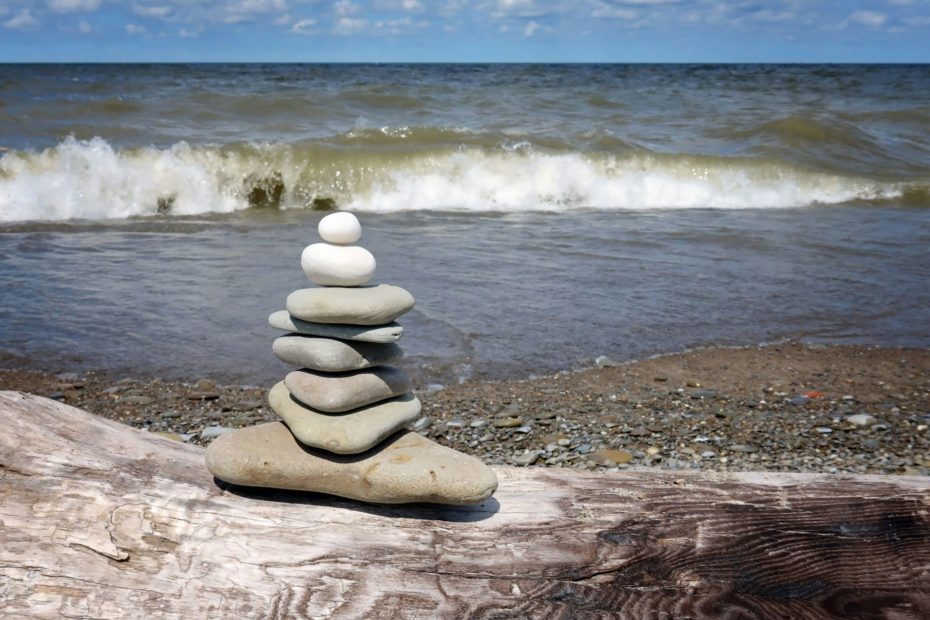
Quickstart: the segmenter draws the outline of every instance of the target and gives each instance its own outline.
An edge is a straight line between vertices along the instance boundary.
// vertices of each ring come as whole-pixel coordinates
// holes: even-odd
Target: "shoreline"
[[[564,371],[540,377],[511,380],[473,381],[436,390],[426,388],[415,390],[423,403],[423,414],[414,429],[438,442],[477,456],[492,465],[525,465],[603,470],[645,467],[692,469],[930,475],[930,349],[805,344],[790,342],[754,346],[701,348],[619,363],[601,359],[601,367]],[[218,385],[206,379],[190,383],[115,378],[112,372],[63,373],[1,369],[0,389],[22,391],[53,398],[101,416],[177,439],[203,445],[224,428],[236,428],[278,419],[265,400],[269,386]]]

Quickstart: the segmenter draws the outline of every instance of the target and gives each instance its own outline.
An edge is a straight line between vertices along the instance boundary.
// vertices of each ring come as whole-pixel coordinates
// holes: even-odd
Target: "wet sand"
[[[808,345],[792,343],[738,348],[709,348],[616,365],[605,359],[600,367],[524,380],[471,382],[439,389],[420,385],[417,392],[425,407],[416,428],[438,442],[481,457],[490,463],[611,470],[615,468],[655,467],[673,469],[752,470],[930,475],[930,349]],[[208,443],[212,434],[277,418],[264,399],[268,386],[218,385],[208,378],[193,378],[191,383],[137,380],[108,373],[56,374],[36,371],[0,370],[0,388],[39,394],[142,429],[201,444]]]

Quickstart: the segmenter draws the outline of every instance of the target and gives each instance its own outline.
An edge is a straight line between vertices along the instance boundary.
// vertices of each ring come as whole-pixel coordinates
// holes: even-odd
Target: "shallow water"
[[[427,212],[363,215],[364,243],[378,258],[377,280],[406,287],[417,297],[417,308],[404,318],[406,362],[423,381],[449,382],[474,377],[520,377],[588,364],[597,354],[623,359],[715,343],[741,344],[794,337],[815,341],[930,346],[930,287],[926,286],[930,251],[930,210],[862,205],[811,209],[716,210],[499,214]],[[0,341],[3,364],[58,369],[109,368],[135,375],[191,379],[206,376],[249,383],[270,382],[285,371],[270,353],[276,331],[266,325],[266,315],[283,307],[287,292],[308,285],[299,266],[299,252],[314,236],[319,212],[248,212],[204,219],[166,218],[103,224],[26,224],[6,227],[0,235]]]

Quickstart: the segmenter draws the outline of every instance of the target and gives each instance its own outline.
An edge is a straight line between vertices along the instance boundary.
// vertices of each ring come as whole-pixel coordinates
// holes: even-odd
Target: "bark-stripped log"
[[[930,479],[907,477],[639,472],[600,474],[558,470],[497,468],[501,484],[494,499],[476,507],[372,506],[319,495],[220,489],[203,467],[203,450],[138,431],[47,399],[0,391],[0,615],[7,618],[251,618],[337,617],[342,618],[579,618],[588,617],[669,618],[930,618]]]

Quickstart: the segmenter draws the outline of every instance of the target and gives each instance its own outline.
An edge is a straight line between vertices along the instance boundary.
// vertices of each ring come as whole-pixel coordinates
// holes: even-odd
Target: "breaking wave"
[[[196,146],[181,142],[167,148],[117,149],[101,138],[86,140],[68,139],[44,151],[7,151],[0,158],[0,221],[128,218],[160,214],[181,215],[224,213],[250,208],[342,208],[362,211],[441,210],[501,211],[597,209],[606,210],[645,209],[801,207],[863,201],[893,201],[930,206],[928,183],[880,180],[806,169],[797,164],[771,159],[680,154],[669,155],[631,148],[586,152],[517,140],[491,140],[450,130],[417,145],[373,141],[371,136],[344,135],[335,139],[296,144]]]

